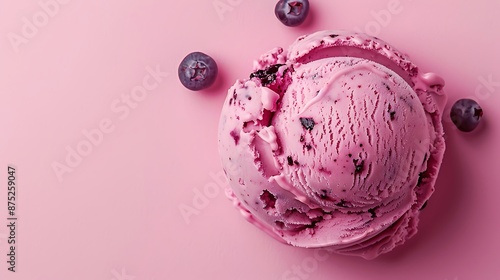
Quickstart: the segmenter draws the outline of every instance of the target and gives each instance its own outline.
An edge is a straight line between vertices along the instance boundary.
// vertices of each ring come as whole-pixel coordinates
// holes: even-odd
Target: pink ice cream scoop
[[[444,80],[432,73],[421,74],[408,57],[380,39],[363,34],[340,31],[322,31],[296,39],[286,53],[279,47],[262,56],[255,64],[249,79],[239,80],[230,88],[222,110],[219,129],[219,151],[230,186],[228,194],[247,219],[261,229],[282,242],[296,246],[310,248],[324,247],[341,254],[356,255],[371,259],[400,245],[416,233],[419,213],[433,192],[445,148],[441,118],[446,98],[443,92]]]

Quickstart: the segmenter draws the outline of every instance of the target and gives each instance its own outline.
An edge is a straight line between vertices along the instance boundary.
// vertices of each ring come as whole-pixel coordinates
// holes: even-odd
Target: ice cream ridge
[[[230,88],[222,110],[219,127],[219,151],[230,189],[226,192],[246,219],[276,239],[290,245],[308,248],[326,247],[337,253],[372,259],[402,244],[416,233],[420,212],[433,192],[445,148],[441,119],[446,99],[443,79],[432,73],[421,73],[408,57],[380,39],[364,34],[342,31],[322,31],[300,37],[286,50],[277,48],[263,55],[254,65],[254,71],[248,79],[239,80]]]

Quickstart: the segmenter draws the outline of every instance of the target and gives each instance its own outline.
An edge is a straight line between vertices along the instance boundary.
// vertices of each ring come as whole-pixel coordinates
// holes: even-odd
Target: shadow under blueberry
[[[214,83],[208,88],[202,91],[206,94],[221,94],[225,96],[227,92],[231,85],[227,85],[227,74],[224,65],[222,65],[220,57],[216,59],[218,66],[218,74],[216,79]]]

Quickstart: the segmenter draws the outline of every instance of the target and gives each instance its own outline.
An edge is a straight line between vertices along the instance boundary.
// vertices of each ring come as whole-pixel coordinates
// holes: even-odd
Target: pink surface
[[[391,0],[369,1],[311,1],[311,18],[300,28],[283,27],[274,17],[274,1],[225,0],[189,1],[144,0],[135,2],[66,0],[45,9],[36,1],[0,1],[0,129],[0,252],[0,279],[45,280],[116,279],[156,280],[163,279],[446,279],[499,279],[500,248],[497,198],[500,194],[497,167],[500,163],[499,137],[500,70],[499,65],[500,36],[498,32],[500,3],[489,1],[468,2]],[[403,246],[372,261],[286,246],[275,241],[241,218],[223,192],[222,169],[217,152],[217,129],[220,110],[227,90],[237,78],[248,76],[252,68],[252,61],[261,54],[277,46],[286,46],[300,35],[323,29],[357,29],[376,35],[409,54],[422,71],[433,71],[444,77],[449,98],[447,109],[457,98],[470,97],[479,101],[485,112],[485,121],[474,134],[459,133],[446,118],[447,149],[435,193],[422,213],[418,234]],[[177,65],[187,53],[197,50],[211,54],[219,64],[220,76],[214,87],[204,92],[190,92],[182,87],[176,76]],[[17,167],[17,273],[7,271],[7,165]],[[78,149],[86,155],[80,158],[71,156],[65,173],[58,177],[52,166],[65,163],[69,151]],[[33,22],[33,16],[38,26],[30,29],[26,21]],[[191,216],[182,215],[180,209],[190,209]]]

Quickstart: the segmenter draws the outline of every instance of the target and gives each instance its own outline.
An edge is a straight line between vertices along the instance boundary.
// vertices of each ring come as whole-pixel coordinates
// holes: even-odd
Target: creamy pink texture
[[[415,234],[420,210],[432,193],[445,148],[441,120],[441,116],[446,98],[443,93],[444,80],[432,73],[420,74],[409,58],[381,40],[367,35],[340,31],[323,31],[299,38],[289,48],[286,54],[278,47],[255,62],[253,78],[237,81],[229,91],[222,113],[219,130],[219,150],[231,189],[228,193],[247,219],[278,240],[300,247],[320,247],[329,246],[338,253],[357,255],[370,259],[389,251]]]

